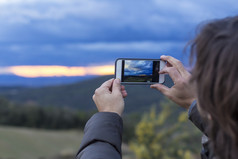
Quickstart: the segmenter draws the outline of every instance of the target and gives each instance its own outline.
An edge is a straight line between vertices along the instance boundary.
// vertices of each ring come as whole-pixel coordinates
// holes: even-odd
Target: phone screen
[[[124,82],[157,82],[155,83],[159,82],[159,73],[158,73],[160,69],[160,61],[144,60],[122,60],[122,76],[121,81]]]

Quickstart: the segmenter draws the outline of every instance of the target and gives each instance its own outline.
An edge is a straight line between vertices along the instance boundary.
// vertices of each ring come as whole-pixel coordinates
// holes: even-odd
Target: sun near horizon
[[[62,66],[58,65],[46,66],[42,65],[36,66],[26,65],[24,66],[19,66],[1,67],[0,70],[0,74],[11,74],[22,77],[29,78],[48,77],[73,77],[78,76],[97,75],[113,75],[114,73],[114,65],[91,66],[82,67],[78,66]]]

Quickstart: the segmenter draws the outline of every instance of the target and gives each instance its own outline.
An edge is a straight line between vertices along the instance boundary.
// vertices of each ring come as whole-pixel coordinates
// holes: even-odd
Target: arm
[[[189,120],[199,129],[200,129],[201,132],[203,132],[202,140],[201,141],[202,145],[201,156],[202,159],[208,159],[211,154],[209,154],[213,151],[210,151],[209,144],[209,139],[206,134],[205,131],[207,126],[206,122],[204,122],[198,111],[197,107],[197,103],[195,100],[190,107],[188,113]]]
[[[190,82],[191,75],[184,67],[180,61],[170,56],[161,56],[161,59],[167,61],[167,65],[162,71],[158,72],[163,74],[167,73],[170,76],[174,83],[173,87],[169,88],[161,84],[156,84],[151,86],[151,88],[155,88],[161,92],[170,99],[182,107],[188,110],[188,116],[189,118],[194,124],[197,127],[204,133],[206,125],[206,124],[203,120],[200,115],[197,107],[196,96],[196,90],[193,83]]]
[[[203,133],[206,128],[206,122],[203,121],[199,113],[196,101],[195,102],[196,96],[196,90],[192,83],[190,81],[191,75],[184,67],[180,61],[170,56],[161,56],[161,60],[167,61],[167,66],[161,71],[159,73],[163,74],[167,73],[172,79],[174,83],[173,87],[169,88],[161,84],[156,84],[151,86],[151,88],[154,88],[158,90],[170,99],[182,107],[188,110],[188,114],[189,118],[193,123],[194,125],[200,129]],[[210,152],[208,147],[208,143],[209,141],[206,135],[203,135],[202,140],[202,150],[201,155],[202,159],[207,159],[209,155]]]
[[[93,99],[98,109],[99,113],[96,113],[87,123],[84,130],[84,135],[79,151],[78,151],[76,159],[109,159],[113,158],[117,159],[121,159],[121,151],[122,133],[123,123],[121,117],[121,115],[124,109],[124,99],[127,95],[125,87],[120,85],[120,80],[116,79],[117,80],[112,79],[105,82],[96,90],[94,96],[93,94]]]
[[[203,120],[198,111],[197,104],[197,103],[195,100],[191,105],[188,112],[188,117],[191,122],[199,129],[205,134],[205,130],[207,126],[205,122]]]
[[[85,134],[82,141],[80,148],[77,155],[77,159],[93,159],[97,158],[104,159],[110,159],[112,158],[117,159],[121,159],[121,152],[122,132],[122,128],[123,126],[121,117],[117,114],[116,113],[104,112],[99,112],[101,113],[96,113],[87,123],[84,130]]]

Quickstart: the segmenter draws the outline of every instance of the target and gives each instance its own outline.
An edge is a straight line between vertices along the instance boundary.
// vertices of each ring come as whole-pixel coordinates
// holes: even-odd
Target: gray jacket
[[[122,119],[119,115],[115,113],[99,112],[92,116],[91,118],[87,123],[84,130],[84,136],[79,150],[76,158],[79,159],[120,159],[122,158],[121,151],[122,135],[123,125]]]
[[[188,112],[188,117],[191,122],[199,129],[200,129],[202,133],[203,132],[204,135],[202,137],[202,142],[201,140],[202,146],[201,155],[201,159],[211,159],[213,158],[213,154],[209,149],[209,140],[205,132],[206,128],[207,127],[206,122],[204,122],[199,113],[197,108],[197,104],[195,100],[191,105]]]
[[[114,113],[103,112],[99,112],[92,116],[90,120],[87,123],[84,130],[84,136],[79,150],[77,154],[76,159],[121,159],[122,157],[121,151],[122,135],[123,124],[122,119],[118,114]],[[196,126],[203,132],[204,132],[206,126],[199,115],[195,101],[190,107],[189,112],[189,118],[194,124]],[[210,159],[209,154],[209,150],[207,146],[208,139],[203,137],[201,156],[202,159]]]

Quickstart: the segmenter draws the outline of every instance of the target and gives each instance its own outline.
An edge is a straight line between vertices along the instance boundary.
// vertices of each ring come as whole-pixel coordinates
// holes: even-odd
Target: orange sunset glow
[[[97,75],[110,75],[114,74],[114,66],[112,65],[106,65],[102,66],[95,66],[81,67],[77,67],[57,66],[14,66],[5,68],[5,71],[6,69],[8,73],[23,77],[31,78],[42,77],[59,77],[64,76],[68,77],[75,76]]]

